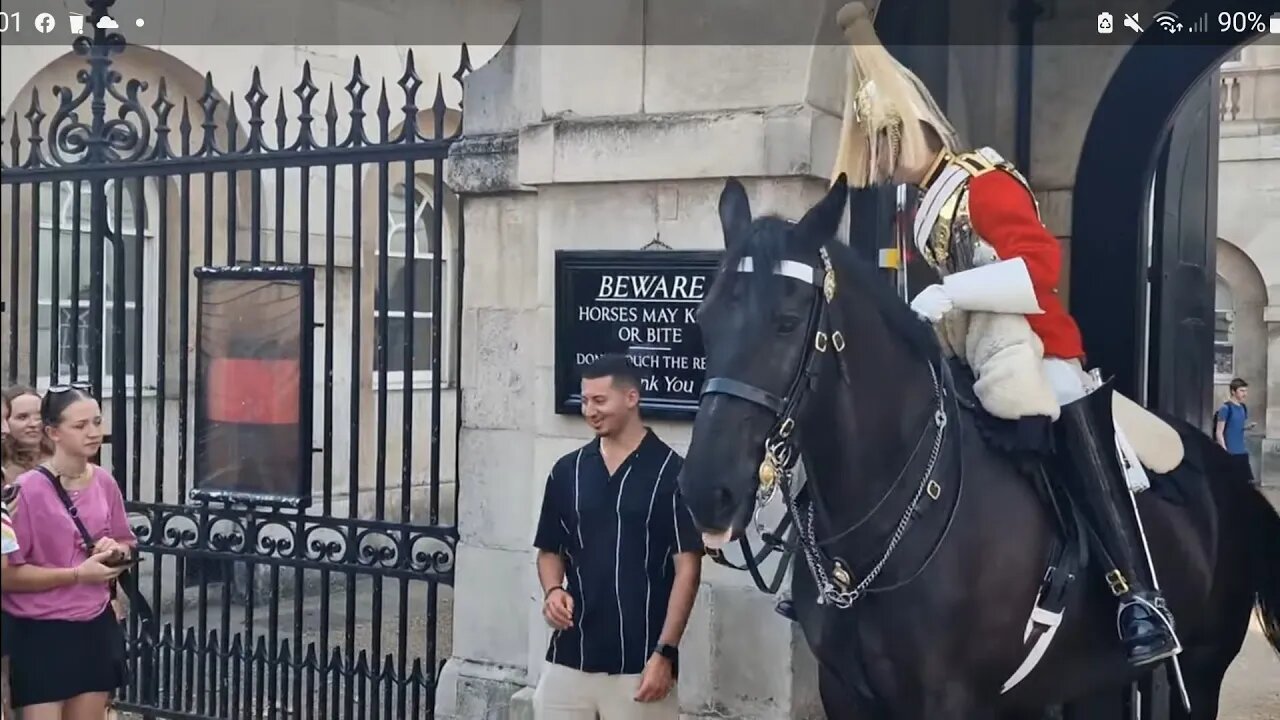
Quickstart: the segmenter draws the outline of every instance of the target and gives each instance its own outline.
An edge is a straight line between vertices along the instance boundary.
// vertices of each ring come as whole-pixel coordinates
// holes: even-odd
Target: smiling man
[[[603,355],[584,368],[582,375],[582,414],[597,438],[556,462],[547,481],[535,541],[538,551],[538,573],[544,597],[543,616],[554,630],[534,700],[535,716],[540,720],[672,720],[680,714],[675,684],[678,673],[678,647],[697,593],[703,548],[690,514],[680,498],[677,483],[682,458],[643,423],[639,410],[641,382],[635,366],[623,355]]]

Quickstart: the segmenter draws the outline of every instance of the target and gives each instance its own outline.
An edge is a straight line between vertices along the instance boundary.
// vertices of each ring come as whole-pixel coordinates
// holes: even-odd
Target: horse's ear
[[[848,187],[846,175],[842,172],[832,184],[826,196],[811,208],[796,225],[796,236],[819,247],[833,237],[839,227],[848,198]]]
[[[724,236],[725,248],[731,247],[743,238],[752,218],[749,200],[744,187],[736,178],[728,178],[720,196],[718,210]]]

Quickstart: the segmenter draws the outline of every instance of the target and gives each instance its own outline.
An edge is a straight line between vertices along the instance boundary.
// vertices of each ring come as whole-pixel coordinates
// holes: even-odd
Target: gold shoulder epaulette
[[[964,169],[967,173],[973,177],[977,177],[987,173],[1000,167],[993,163],[981,154],[977,152],[967,152],[955,156],[952,162]]]

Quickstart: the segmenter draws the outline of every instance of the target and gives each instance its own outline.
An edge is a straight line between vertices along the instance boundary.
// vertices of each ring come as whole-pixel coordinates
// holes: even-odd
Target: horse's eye
[[[780,315],[776,320],[777,327],[780,333],[789,333],[795,330],[798,326],[800,321],[798,317],[790,315]]]

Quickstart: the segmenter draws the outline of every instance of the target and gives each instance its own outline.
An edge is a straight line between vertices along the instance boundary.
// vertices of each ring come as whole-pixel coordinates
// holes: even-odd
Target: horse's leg
[[[890,716],[872,707],[852,693],[835,673],[830,672],[825,666],[819,663],[819,693],[827,720],[891,720]]]
[[[1170,712],[1172,720],[1214,720],[1218,717],[1221,686],[1228,668],[1234,656],[1233,652],[1223,652],[1216,648],[1188,650],[1181,657],[1181,663],[1193,711],[1188,714],[1183,706],[1177,688],[1172,685],[1173,679],[1170,674]]]
[[[1039,711],[1005,711],[999,714],[998,720],[1062,720],[1061,707],[1055,707]]]
[[[931,692],[926,691],[913,706],[899,716],[905,720],[1002,720],[1002,716],[997,711],[982,707],[966,689],[949,688]]]
[[[1045,708],[1042,710],[1027,710],[1009,711],[1001,712],[1000,716],[1000,720],[1062,720],[1062,708],[1058,706]]]

